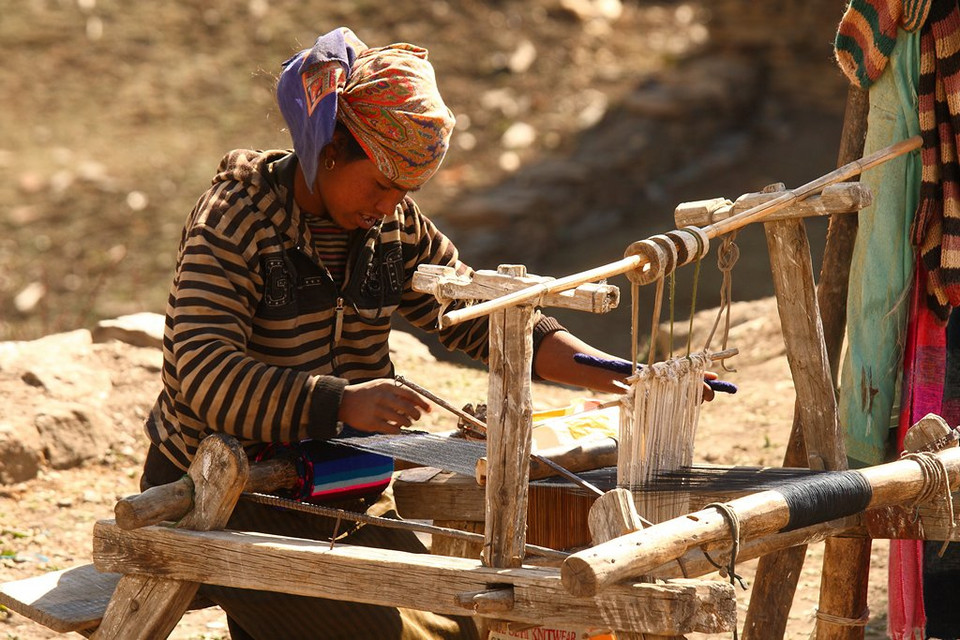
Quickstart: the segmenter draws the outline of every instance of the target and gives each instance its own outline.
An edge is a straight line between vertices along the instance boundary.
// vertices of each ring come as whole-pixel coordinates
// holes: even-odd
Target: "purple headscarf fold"
[[[312,192],[317,169],[319,153],[332,139],[336,123],[338,92],[344,87],[356,57],[368,47],[349,29],[341,27],[319,37],[311,49],[303,50],[284,62],[277,87],[277,99],[282,114],[288,126],[296,154],[308,188]]]

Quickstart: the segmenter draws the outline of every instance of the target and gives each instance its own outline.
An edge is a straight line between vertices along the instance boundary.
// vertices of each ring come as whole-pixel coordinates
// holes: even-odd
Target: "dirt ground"
[[[45,469],[32,481],[0,487],[0,579],[4,582],[89,562],[91,527],[97,519],[110,518],[116,499],[136,492],[144,439],[139,427],[157,392],[157,350],[115,344],[95,344],[92,357],[84,366],[110,372],[114,387],[105,405],[116,421],[115,445],[102,458],[78,468],[60,471]],[[794,397],[775,310],[770,299],[745,304],[731,332],[731,345],[741,350],[731,365],[738,370],[722,376],[740,386],[737,395],[720,397],[703,407],[695,449],[695,460],[719,464],[780,465],[790,428]],[[485,371],[433,360],[414,341],[396,353],[398,372],[411,380],[429,381],[431,390],[459,405],[484,401],[486,391]],[[817,603],[823,544],[811,545],[788,621],[787,640],[803,640],[811,633]],[[869,592],[871,615],[867,638],[884,638],[886,599],[886,541],[875,542]],[[181,640],[213,640],[227,637],[223,615],[217,608],[187,613],[171,637]],[[35,640],[56,637],[54,633],[14,613],[0,619],[0,636],[9,640]],[[586,395],[580,390],[536,383],[533,395],[536,410],[563,407]],[[434,430],[454,427],[455,417],[439,409],[420,425]],[[741,625],[750,599],[764,595],[737,588],[739,619]],[[16,402],[27,386],[5,383],[0,393]],[[746,562],[737,568],[750,583],[755,562]],[[709,636],[692,635],[690,640],[700,640]]]
[[[705,47],[707,2],[625,2],[615,29],[558,7],[584,3],[537,0],[438,0],[428,3],[392,3],[346,0],[317,13],[315,4],[284,0],[181,0],[175,3],[123,3],[116,0],[33,0],[6,7],[0,21],[0,82],[5,115],[0,126],[0,340],[24,340],[92,325],[99,319],[146,310],[162,312],[182,222],[225,151],[237,147],[271,148],[287,144],[273,101],[274,65],[327,28],[348,23],[371,44],[405,40],[426,45],[443,81],[443,92],[458,118],[458,137],[442,172],[417,198],[426,211],[441,220],[460,192],[493,186],[510,173],[500,138],[517,120],[536,124],[536,143],[514,152],[521,163],[574,147],[585,128],[582,117]],[[99,344],[89,366],[110,373],[114,388],[107,401],[116,431],[111,448],[100,459],[70,470],[43,469],[35,480],[0,487],[0,582],[89,562],[91,528],[95,520],[111,517],[116,499],[136,492],[143,447],[140,426],[157,393],[158,352]],[[704,407],[695,449],[698,461],[729,464],[780,465],[792,418],[794,394],[772,308],[757,309],[733,345],[742,351],[729,378],[741,391]],[[805,119],[779,113],[765,140],[748,143],[736,163],[705,170],[694,185],[679,183],[659,196],[668,203],[743,193],[780,180],[793,187],[831,169],[839,138],[839,117],[810,112]],[[412,380],[429,380],[433,391],[459,404],[486,398],[485,371],[416,357],[416,350],[397,355],[398,371]],[[621,257],[625,243],[666,229],[648,221],[593,243],[581,243],[559,253],[542,275],[562,275]],[[787,640],[805,640],[813,629],[823,545],[811,546],[788,622]],[[734,283],[736,300],[750,300],[771,292],[762,235],[741,235],[755,249],[745,252]],[[874,544],[869,601],[872,614],[867,639],[885,638],[886,542]],[[188,612],[171,637],[180,640],[214,640],[228,637],[221,611]],[[0,639],[38,640],[56,635],[19,616],[0,613]],[[564,406],[584,393],[537,383],[533,398],[537,409]],[[603,322],[570,321],[586,337],[627,333],[629,324],[622,312]],[[24,405],[22,385],[0,389],[5,412]],[[426,426],[440,428],[453,422],[438,410]],[[738,591],[741,625],[749,598],[764,595]],[[537,62],[532,73],[516,71],[529,61],[532,45]],[[824,224],[812,223],[810,236],[822,239]],[[711,153],[692,142],[696,156],[709,160]],[[738,568],[750,581],[754,562]],[[769,112],[757,116],[769,125]]]

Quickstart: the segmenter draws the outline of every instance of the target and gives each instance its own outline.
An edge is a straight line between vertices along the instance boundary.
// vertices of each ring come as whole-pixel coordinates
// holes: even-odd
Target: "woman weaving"
[[[348,429],[369,433],[397,433],[432,409],[421,396],[395,383],[388,348],[391,314],[398,313],[423,330],[436,332],[439,305],[433,297],[412,291],[411,277],[421,263],[441,264],[469,274],[456,249],[409,197],[438,171],[455,122],[439,93],[426,50],[406,44],[369,48],[343,27],[326,34],[283,64],[276,97],[292,138],[293,151],[232,151],[223,158],[209,190],[201,197],[185,225],[166,313],[161,394],[145,425],[150,444],[141,484],[143,489],[180,478],[204,437],[219,431],[238,437],[252,457],[271,443],[319,442],[326,448],[314,482],[324,505],[396,518],[388,488],[392,468],[370,464],[366,454],[322,443]],[[477,635],[471,619],[376,606],[207,586],[201,592],[226,610],[231,638],[469,638]],[[241,501],[228,526],[234,528],[404,550],[426,551],[411,532],[366,526],[336,530],[334,521]],[[535,373],[545,379],[613,393],[623,374],[574,362],[576,352],[609,358],[568,333],[552,318],[541,316],[534,331]],[[487,357],[488,331],[485,317],[438,332],[441,343],[481,361]]]

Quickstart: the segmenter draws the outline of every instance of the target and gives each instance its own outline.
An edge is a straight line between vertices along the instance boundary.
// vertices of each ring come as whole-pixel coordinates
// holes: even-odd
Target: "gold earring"
[[[327,171],[332,170],[335,166],[335,160],[329,157],[324,160],[324,166]]]

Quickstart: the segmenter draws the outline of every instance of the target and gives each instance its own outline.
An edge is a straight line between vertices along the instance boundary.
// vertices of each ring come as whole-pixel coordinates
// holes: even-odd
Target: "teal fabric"
[[[909,231],[918,201],[921,169],[919,152],[915,151],[865,172],[860,180],[869,186],[874,196],[873,204],[860,212],[858,234],[852,259],[847,314],[848,339],[846,356],[842,365],[839,405],[840,420],[846,432],[846,449],[852,468],[886,462],[891,431],[898,419],[898,389],[914,261]],[[887,71],[870,89],[870,105],[865,155],[897,142],[919,134],[917,87],[919,71],[919,33],[900,31]]]

